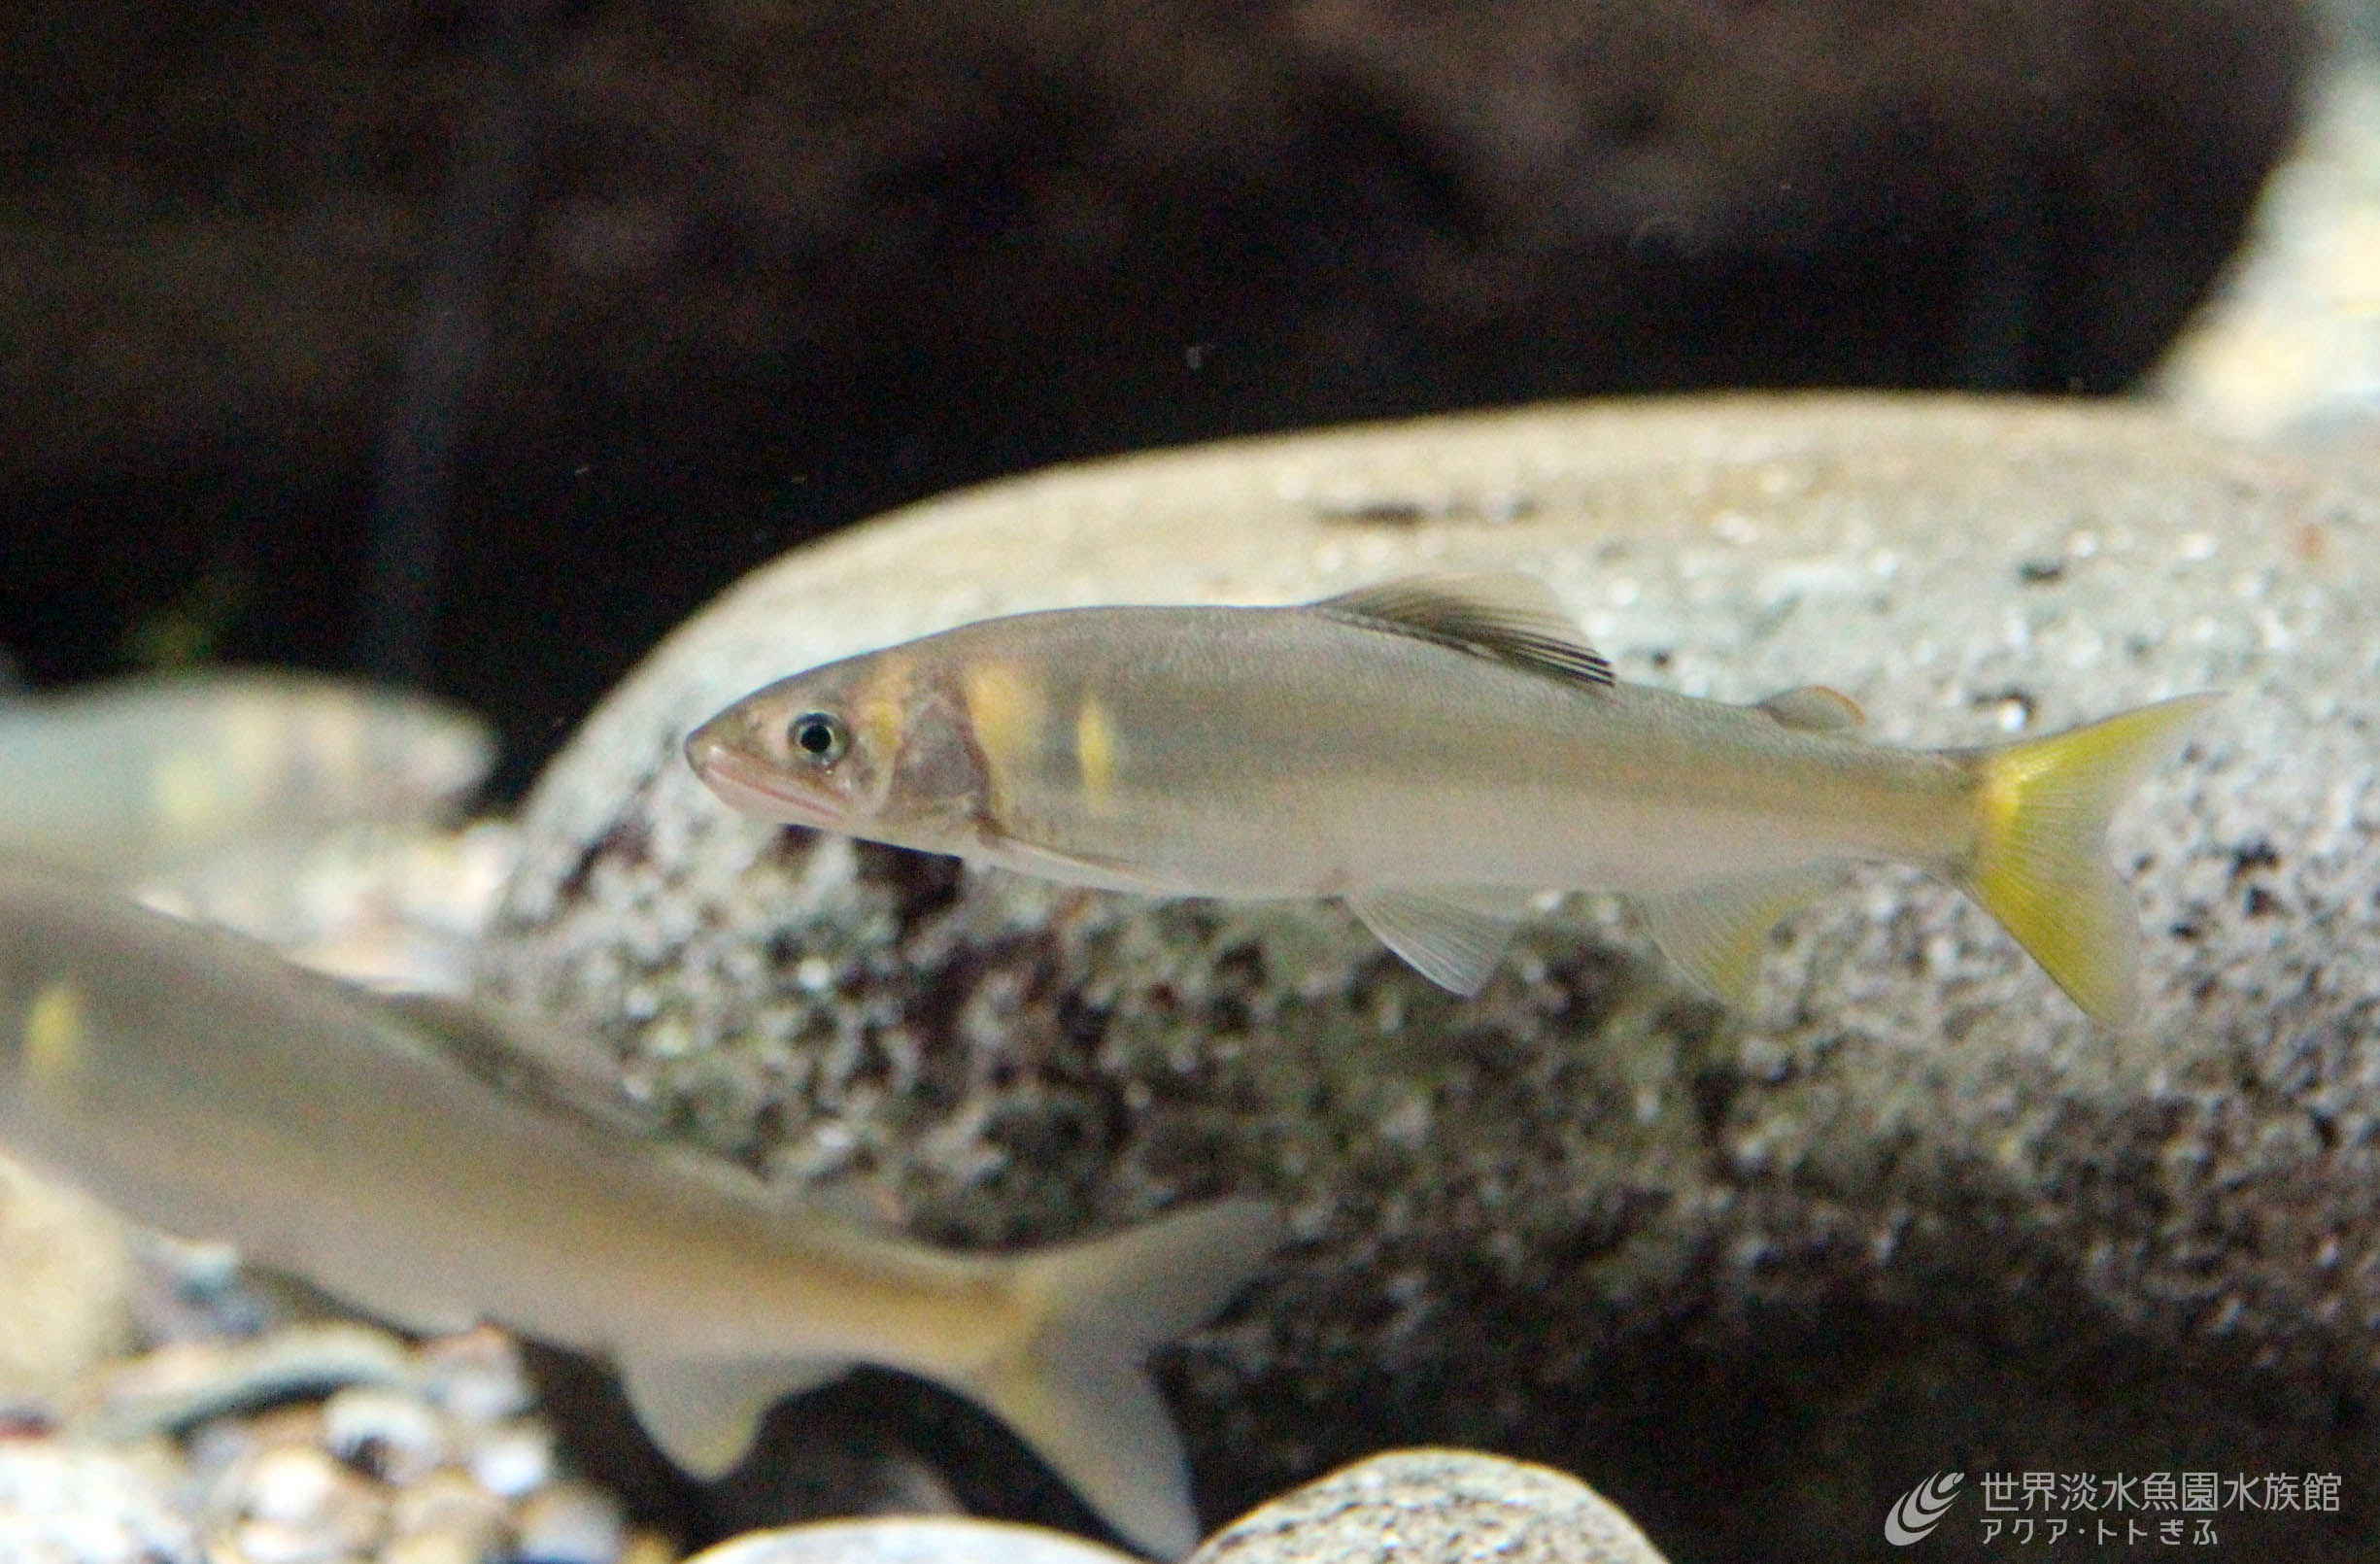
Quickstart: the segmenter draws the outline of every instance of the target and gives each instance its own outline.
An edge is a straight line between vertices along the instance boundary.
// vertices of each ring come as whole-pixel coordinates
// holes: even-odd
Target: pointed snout
[[[841,812],[838,806],[753,752],[742,740],[751,727],[748,718],[732,708],[699,726],[687,736],[683,748],[689,766],[709,789],[737,812],[773,823],[833,830]]]
[[[709,781],[720,757],[726,753],[728,746],[722,730],[724,717],[714,717],[694,730],[686,736],[682,747],[687,763],[699,778]]]

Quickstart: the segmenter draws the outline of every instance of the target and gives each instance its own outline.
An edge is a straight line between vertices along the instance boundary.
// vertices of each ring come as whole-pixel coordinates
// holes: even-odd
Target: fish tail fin
[[[2138,954],[2137,911],[2107,861],[2105,838],[2112,815],[2141,775],[2169,757],[2192,727],[2222,696],[2201,694],[2167,699],[2049,736],[1973,752],[1979,782],[1981,825],[1975,850],[1950,875],[2003,925],[2093,1021],[2114,1029],[2127,1023],[2134,1003]]]
[[[1169,1215],[1104,1240],[1021,1258],[1016,1263],[1015,1289],[1039,1322],[1021,1349],[994,1365],[965,1387],[1006,1423],[1130,1543],[1161,1558],[1177,1558],[1197,1545],[1199,1531],[1180,1437],[1142,1361],[1151,1349],[1206,1322],[1243,1287],[1280,1241],[1282,1226],[1278,1209],[1266,1202],[1234,1199]]]

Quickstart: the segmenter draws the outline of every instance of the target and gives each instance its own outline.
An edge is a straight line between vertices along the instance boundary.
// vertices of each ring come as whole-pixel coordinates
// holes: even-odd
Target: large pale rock
[[[814,1523],[748,1534],[704,1550],[687,1564],[1134,1564],[1132,1556],[1051,1530],[963,1517],[890,1516]]]
[[[1352,1465],[1261,1507],[1216,1535],[1193,1554],[1189,1564],[1368,1564],[1392,1557],[1402,1564],[1464,1564],[1491,1557],[1500,1564],[1666,1564],[1659,1552],[1626,1515],[1581,1481],[1543,1467],[1465,1450],[1422,1449],[1388,1453]]]
[[[2380,1489],[2380,1457],[2353,1429],[2380,1359],[2379,745],[2380,478],[2217,443],[2142,410],[1956,401],[1749,398],[1526,411],[1135,458],[953,495],[796,555],[754,576],[658,650],[549,770],[527,812],[523,865],[485,955],[488,985],[600,1031],[688,1136],[794,1184],[950,1241],[1041,1240],[1108,1227],[1194,1195],[1264,1190],[1294,1207],[1299,1238],[1235,1316],[1172,1360],[1207,1499],[1218,1511],[1385,1443],[1464,1442],[1579,1470],[1694,1558],[1832,1555],[1935,1467],[2343,1469],[2349,1492]],[[2190,689],[2232,692],[2187,752],[2135,797],[2113,840],[2148,935],[2142,1024],[2124,1037],[2093,1031],[1976,907],[1910,870],[1862,870],[1779,933],[1755,1013],[1725,1013],[1683,989],[1606,900],[1581,898],[1528,932],[1489,991],[1468,1003],[1429,989],[1335,906],[1138,902],[766,830],[726,812],[679,761],[683,731],[750,686],[834,655],[1003,610],[1115,600],[1289,600],[1433,566],[1527,568],[1552,582],[1627,678],[1738,699],[1819,679],[1859,698],[1881,742],[1958,745],[2049,729]],[[2271,1519],[2263,1537],[2302,1559],[2369,1556],[2372,1513]]]
[[[64,1412],[66,1392],[77,1377],[129,1343],[134,1268],[123,1224],[100,1204],[0,1154],[0,1424],[15,1412],[55,1417]]]

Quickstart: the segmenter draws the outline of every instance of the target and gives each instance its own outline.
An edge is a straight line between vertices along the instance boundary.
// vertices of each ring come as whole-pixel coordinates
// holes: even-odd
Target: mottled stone
[[[2380,1455],[2349,1433],[2380,1361],[2380,473],[2219,442],[2144,409],[1818,397],[1547,408],[1151,456],[1059,471],[919,506],[764,569],[681,630],[619,690],[544,777],[524,820],[523,863],[485,951],[488,986],[599,1032],[681,1135],[822,1197],[954,1242],[1061,1238],[1220,1191],[1269,1192],[1293,1207],[1298,1239],[1245,1304],[1171,1361],[1208,1504],[1244,1506],[1294,1478],[1391,1442],[1484,1445],[1583,1473],[1696,1558],[1833,1552],[1927,1471],[1955,1464],[2344,1468],[2350,1491],[2380,1491]],[[1880,742],[1958,745],[2043,731],[2185,690],[2232,692],[2185,754],[2133,799],[2112,842],[2147,932],[2141,1024],[2123,1037],[2095,1032],[1978,909],[1912,870],[1861,870],[1779,931],[1753,1013],[1725,1013],[1680,985],[1607,898],[1580,898],[1526,931],[1494,983],[1470,1003],[1429,989],[1335,906],[1139,902],[762,828],[719,806],[678,758],[684,731],[757,683],[838,654],[1014,608],[1121,600],[1293,600],[1421,567],[1525,568],[1547,579],[1627,678],[1735,699],[1819,680],[1858,698]],[[2252,1520],[2249,1533],[2306,1559],[2364,1557],[2380,1513]]]
[[[1541,1466],[1460,1450],[1421,1449],[1387,1453],[1351,1465],[1261,1507],[1218,1533],[1193,1554],[1189,1564],[1362,1564],[1392,1557],[1404,1564],[1469,1564],[1489,1558],[1500,1564],[1665,1564],[1663,1557],[1625,1514],[1576,1479]]]

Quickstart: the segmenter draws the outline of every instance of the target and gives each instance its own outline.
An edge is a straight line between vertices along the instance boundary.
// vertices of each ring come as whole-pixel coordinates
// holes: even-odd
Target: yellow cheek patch
[[[29,1081],[54,1091],[66,1085],[75,1075],[87,1050],[88,1030],[79,990],[72,983],[60,981],[42,989],[27,1010],[24,1025],[25,1074]]]
[[[906,659],[888,655],[879,659],[876,673],[860,693],[851,714],[856,737],[864,750],[887,775],[894,768],[903,736],[912,681],[910,665]]]
[[[1047,722],[1048,702],[1040,682],[1010,664],[987,663],[968,670],[963,681],[969,729],[986,766],[990,807],[996,819],[1006,819],[1006,802],[1034,765]]]
[[[1074,730],[1076,756],[1086,800],[1094,809],[1105,806],[1111,795],[1117,747],[1112,726],[1098,697],[1086,695],[1077,712]]]

